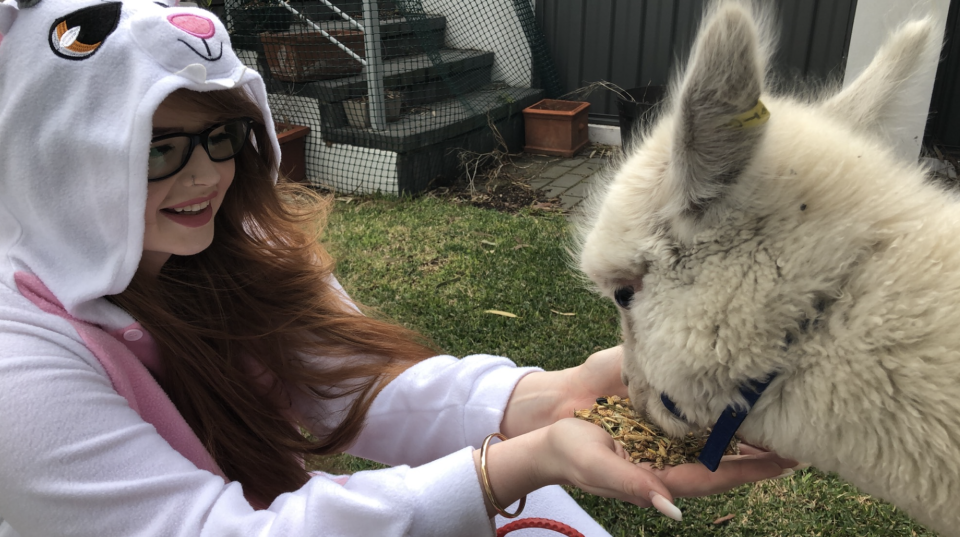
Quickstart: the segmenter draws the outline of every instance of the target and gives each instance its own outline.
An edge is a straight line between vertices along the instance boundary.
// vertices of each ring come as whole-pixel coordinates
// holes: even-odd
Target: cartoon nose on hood
[[[133,16],[131,22],[132,34],[137,43],[160,64],[173,73],[178,73],[194,81],[203,82],[210,78],[222,80],[229,77],[229,72],[224,72],[220,64],[225,49],[229,49],[229,44],[227,31],[219,20],[193,9],[175,8],[167,8],[158,13],[154,10]],[[221,85],[231,86],[227,83]]]
[[[72,316],[99,324],[112,311],[101,297],[122,292],[132,279],[142,254],[147,183],[147,161],[154,111],[171,92],[183,88],[201,92],[240,87],[261,107],[273,150],[279,152],[262,79],[256,71],[247,68],[233,53],[225,27],[213,14],[199,9],[163,5],[147,0],[0,0],[0,225],[0,284],[16,290],[15,275],[22,272],[38,277]]]

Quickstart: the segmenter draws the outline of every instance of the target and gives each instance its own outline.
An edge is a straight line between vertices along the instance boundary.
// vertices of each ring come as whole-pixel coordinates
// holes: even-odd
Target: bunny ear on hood
[[[260,105],[274,149],[280,155],[263,82],[258,73],[245,67],[232,50],[224,25],[211,13],[195,8],[170,7],[142,0],[19,0],[19,8],[10,0],[0,4],[0,234],[0,283],[15,290],[15,274],[28,274],[39,279],[73,317],[101,324],[114,308],[100,298],[123,291],[134,275],[142,253],[147,182],[147,159],[154,111],[167,95],[181,87],[201,92],[241,86]]]

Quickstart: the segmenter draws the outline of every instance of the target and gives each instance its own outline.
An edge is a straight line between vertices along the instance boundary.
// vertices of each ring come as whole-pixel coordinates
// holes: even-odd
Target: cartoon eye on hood
[[[72,60],[81,60],[92,56],[100,47],[108,36],[118,27],[121,11],[121,2],[109,2],[95,5],[75,11],[55,21],[51,27],[49,42],[52,50],[60,57]]]

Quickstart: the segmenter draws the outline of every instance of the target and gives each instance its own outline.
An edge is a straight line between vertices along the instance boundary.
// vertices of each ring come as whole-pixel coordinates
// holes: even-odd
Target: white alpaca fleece
[[[890,501],[943,535],[960,535],[960,225],[960,204],[954,195],[931,183],[918,163],[897,161],[884,133],[893,128],[890,111],[910,95],[909,81],[918,68],[938,61],[940,42],[928,18],[904,24],[884,45],[868,68],[846,89],[826,99],[769,94],[765,68],[772,49],[771,17],[753,3],[728,1],[714,4],[704,18],[689,63],[674,85],[660,117],[623,159],[603,192],[597,194],[581,228],[579,266],[602,294],[618,301],[625,343],[624,379],[635,403],[673,435],[713,425],[727,405],[743,405],[739,386],[776,375],[740,428],[742,439],[838,474],[869,493]],[[768,121],[741,128],[730,125],[733,118],[752,109],[759,99],[770,113]],[[684,416],[680,420],[665,408],[660,394],[666,394]]]

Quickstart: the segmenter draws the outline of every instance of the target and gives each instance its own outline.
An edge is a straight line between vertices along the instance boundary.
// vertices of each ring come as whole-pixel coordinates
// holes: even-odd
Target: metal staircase
[[[263,57],[263,49],[255,47],[257,67],[267,81],[269,91],[279,102],[313,103],[320,121],[313,120],[312,144],[308,142],[308,176],[314,184],[332,186],[340,191],[380,191],[392,193],[414,193],[455,178],[460,172],[459,152],[464,149],[481,154],[493,150],[498,143],[491,128],[496,128],[511,152],[519,150],[523,142],[522,109],[543,98],[543,90],[497,81],[497,55],[492,51],[450,48],[447,36],[447,17],[442,13],[419,13],[395,9],[394,2],[364,0],[325,6],[289,10],[299,12],[286,34],[316,32],[336,38],[337,30],[345,27],[344,15],[353,19],[350,26],[364,28],[365,45],[358,55],[366,60],[358,74],[320,80],[294,81],[278,79]],[[370,127],[357,127],[348,120],[344,102],[362,100],[368,108]],[[386,113],[388,99],[401,99],[400,118],[389,122]],[[343,160],[376,159],[382,161],[371,167],[362,162],[347,162]],[[363,170],[369,170],[373,177],[363,179]]]

